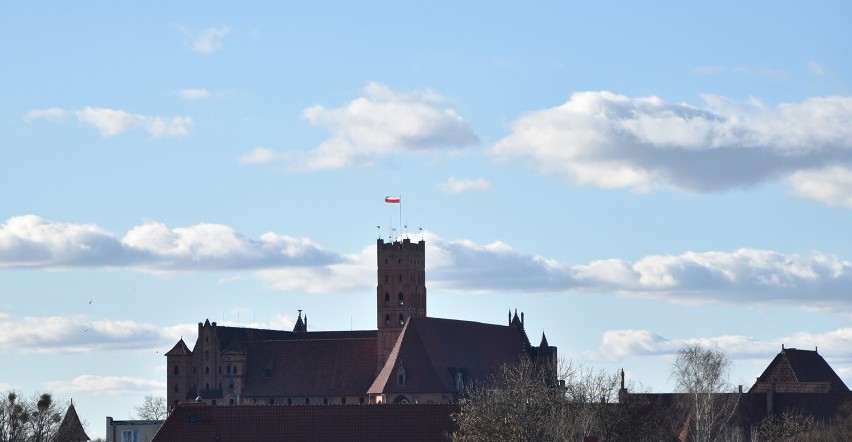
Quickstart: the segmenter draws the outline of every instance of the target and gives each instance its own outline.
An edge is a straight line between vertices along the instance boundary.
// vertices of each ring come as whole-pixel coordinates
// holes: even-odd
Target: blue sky
[[[414,239],[426,238],[429,315],[503,324],[510,308],[525,311],[528,332],[536,342],[543,330],[564,357],[609,370],[624,367],[629,377],[656,391],[669,391],[668,365],[683,343],[700,342],[727,350],[735,363],[731,381],[749,386],[782,345],[820,350],[847,383],[852,383],[852,244],[847,238],[852,219],[851,5],[837,2],[716,2],[712,4],[539,2],[532,6],[502,2],[479,5],[450,2],[313,2],[309,4],[229,4],[3,3],[0,13],[0,255],[0,390],[49,391],[74,402],[93,436],[103,435],[105,415],[126,419],[146,394],[164,394],[166,352],[181,336],[193,341],[197,322],[209,319],[231,325],[290,328],[298,308],[308,312],[312,329],[374,329],[375,238],[406,232]],[[383,203],[384,195],[402,195],[402,224],[397,206]]]

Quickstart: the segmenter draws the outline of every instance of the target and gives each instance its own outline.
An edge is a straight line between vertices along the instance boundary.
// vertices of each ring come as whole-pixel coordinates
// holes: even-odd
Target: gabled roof
[[[801,350],[793,348],[788,348],[781,351],[773,360],[748,392],[765,392],[770,390],[774,387],[775,391],[781,393],[814,393],[849,392],[848,388],[836,373],[817,351]]]
[[[526,351],[525,334],[522,328],[467,321],[424,317],[411,317],[403,329],[384,367],[368,390],[369,394],[395,394],[437,392],[457,393],[456,374],[462,372],[464,383],[474,379],[483,379],[501,364],[518,358]],[[404,385],[398,385],[396,373],[403,366],[407,377]]]
[[[322,339],[252,342],[246,344],[247,361],[246,382],[241,394],[243,398],[326,396],[332,397],[349,396],[363,396],[374,379],[377,355],[376,337],[363,338]],[[299,335],[313,334],[304,331]]]
[[[90,440],[84,429],[73,404],[71,402],[54,438],[55,442],[85,442]]]
[[[214,440],[222,442],[265,441],[283,440],[292,441],[399,441],[434,441],[449,440],[454,427],[451,414],[458,411],[458,406],[453,404],[387,405],[292,405],[269,405],[228,407],[181,403],[172,411],[153,439],[154,442],[167,441],[197,442]]]
[[[175,345],[175,346],[164,355],[167,356],[184,356],[191,355],[192,353],[187,346],[182,338]]]

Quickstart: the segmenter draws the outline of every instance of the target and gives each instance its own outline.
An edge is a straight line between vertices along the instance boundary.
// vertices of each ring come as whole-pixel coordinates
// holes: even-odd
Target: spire
[[[544,349],[548,347],[549,347],[549,345],[546,338],[545,334],[543,331],[540,344],[540,348]]]
[[[83,427],[78,415],[72,402],[69,406],[67,411],[58,429],[54,440],[59,441],[86,441],[90,440]]]
[[[301,313],[303,312],[300,308],[298,311],[298,318],[295,325],[294,324],[293,332],[306,332],[307,330],[306,321],[307,317],[305,318],[305,322],[303,322]]]

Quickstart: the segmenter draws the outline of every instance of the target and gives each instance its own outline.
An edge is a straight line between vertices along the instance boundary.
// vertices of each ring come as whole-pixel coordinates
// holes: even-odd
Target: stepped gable
[[[314,335],[314,339],[296,339],[279,341],[250,342],[245,344],[247,357],[246,384],[242,391],[242,398],[289,397],[326,397],[336,399],[342,396],[362,396],[375,377],[375,361],[377,353],[375,330],[372,334],[357,332],[300,332],[301,335]],[[328,340],[315,336],[329,336]],[[344,338],[335,338],[342,334]],[[353,334],[357,337],[346,337]]]
[[[522,328],[467,321],[424,317],[410,317],[385,365],[368,391],[369,394],[396,394],[438,392],[457,393],[460,387],[457,383],[459,372],[463,383],[478,379],[484,379],[497,367],[503,363],[516,360],[528,350],[528,342]],[[404,384],[397,383],[396,374],[400,367],[404,368],[406,378]]]
[[[757,380],[749,391],[759,393],[773,390],[779,393],[842,393],[849,392],[848,388],[832,368],[817,351],[803,350],[792,348],[782,349],[783,350],[777,355]]]
[[[83,427],[78,415],[72,402],[69,406],[53,440],[57,442],[85,442],[90,440]]]

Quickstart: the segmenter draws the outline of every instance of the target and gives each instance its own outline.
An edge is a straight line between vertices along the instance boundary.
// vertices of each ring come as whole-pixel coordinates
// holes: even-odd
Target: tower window
[[[402,275],[399,275],[399,282],[402,282],[402,277],[403,279]]]
[[[209,374],[210,370],[209,371],[209,366],[207,367],[205,367],[205,374]]]
[[[327,398],[323,398],[323,403],[324,405],[328,405],[328,398],[326,397]]]
[[[177,366],[174,366],[174,375],[179,375],[179,366],[175,365]]]
[[[236,376],[237,372],[237,368],[235,365],[233,368],[233,374],[235,374]]]
[[[390,298],[389,293],[386,292],[385,295],[385,305],[387,308],[390,304]]]
[[[310,405],[310,398],[308,397],[306,397],[304,401],[305,405]]]
[[[346,397],[341,397],[341,404],[344,405],[346,404]]]
[[[403,306],[404,304],[404,296],[402,292],[400,292],[398,296],[398,304],[399,306]]]
[[[385,319],[385,325],[388,326],[390,325],[390,315],[388,314],[386,314]]]
[[[179,392],[179,386],[177,383],[174,387],[174,392],[177,393]]]
[[[385,282],[388,282],[389,280],[389,275],[387,274],[385,274]]]
[[[402,314],[400,314],[399,317],[399,323],[400,325],[404,325],[404,318]]]
[[[288,398],[287,401],[287,405],[292,405],[292,398]]]

